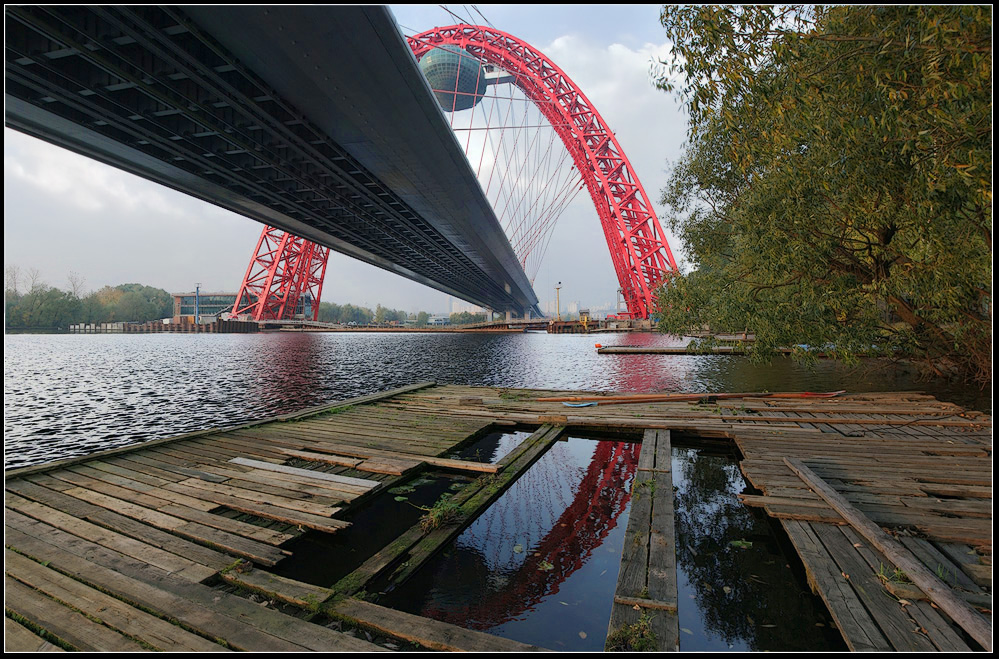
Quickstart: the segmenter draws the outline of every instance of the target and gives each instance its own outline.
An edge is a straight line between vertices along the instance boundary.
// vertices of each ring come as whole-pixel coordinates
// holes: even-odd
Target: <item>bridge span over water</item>
[[[588,191],[604,234],[627,310],[623,317],[647,319],[654,310],[656,290],[676,272],[676,265],[652,205],[614,134],[577,85],[547,56],[516,37],[491,27],[457,24],[404,37],[385,7],[137,7],[13,6],[6,7],[6,125],[255,219],[266,224],[232,312],[256,320],[291,318],[303,294],[319,300],[330,249],[341,252],[495,311],[541,316],[532,283],[559,215],[582,189]],[[519,103],[526,113],[511,120],[510,107]],[[515,136],[499,147],[493,140],[496,133]],[[506,110],[495,113],[500,98],[508,102]]]
[[[383,7],[154,7],[8,6],[6,10],[5,125],[160,183],[490,309],[540,315],[534,291],[389,10]]]

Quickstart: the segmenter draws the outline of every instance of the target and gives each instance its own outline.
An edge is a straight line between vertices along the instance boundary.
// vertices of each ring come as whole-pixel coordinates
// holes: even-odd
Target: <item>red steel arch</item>
[[[539,109],[556,131],[580,172],[597,210],[630,317],[647,319],[655,307],[654,290],[677,271],[675,260],[647,195],[613,133],[587,98],[562,70],[538,50],[511,35],[491,27],[461,24],[431,30],[406,38],[417,60],[436,46],[455,45],[484,62],[494,65],[513,75],[515,83]]]

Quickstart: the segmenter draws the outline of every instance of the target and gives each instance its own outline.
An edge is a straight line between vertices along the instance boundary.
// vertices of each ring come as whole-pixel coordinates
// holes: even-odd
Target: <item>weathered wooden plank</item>
[[[992,588],[992,566],[982,564],[976,551],[967,545],[954,543],[936,542],[935,545],[958,566],[978,586]]]
[[[50,472],[46,475],[107,495],[152,509],[178,518],[274,545],[281,544],[295,536],[280,533],[216,515],[212,515],[205,511],[217,508],[217,504],[156,488],[157,496],[143,493],[106,483],[77,472],[86,469],[86,466],[78,465],[66,469]],[[195,508],[183,505],[195,502]],[[208,483],[197,479],[193,479],[200,483]],[[66,490],[66,494],[73,494],[71,490]]]
[[[884,596],[884,589],[880,580],[838,528],[828,525],[816,525],[814,528],[816,535],[836,562],[842,573],[848,576],[849,583],[895,650],[902,651],[932,651],[936,649],[927,638],[915,631],[918,626],[910,618],[903,607],[891,598]],[[886,566],[890,571],[893,566]]]
[[[355,467],[363,461],[363,459],[346,457],[338,455],[330,454],[317,453],[313,451],[309,451],[286,449],[280,451],[287,456],[296,457],[306,460],[350,467]]]
[[[4,631],[4,652],[64,652],[64,649],[35,634],[22,625],[16,622],[11,618],[5,616]]]
[[[921,538],[905,537],[900,537],[899,541],[930,571],[937,575],[941,580],[952,587],[956,586],[969,592],[982,592],[976,583],[971,579],[957,566],[952,563],[948,556],[941,552],[927,540]]]
[[[165,499],[168,504],[177,505],[205,512],[211,511],[215,507],[206,502],[193,498],[165,491],[159,486],[164,483],[154,485],[99,469],[88,463],[69,467],[65,471],[71,472],[90,477],[94,481],[100,480],[120,487],[124,489],[141,493],[154,498]],[[105,492],[114,495],[113,491]],[[123,494],[121,498],[128,498]]]
[[[360,495],[356,492],[350,492],[339,488],[333,483],[302,478],[291,474],[255,469],[243,466],[227,465],[227,467],[206,467],[210,472],[232,479],[236,479],[262,487],[270,485],[276,485],[286,490],[302,494],[310,494],[324,497],[330,501],[332,505],[341,505],[345,501],[351,501]]]
[[[932,606],[928,601],[917,601],[930,599],[919,588],[912,584],[897,584],[890,580],[884,583],[884,589],[903,605],[907,614],[916,624],[916,631],[926,634],[935,647],[941,650],[970,651],[969,647],[962,638],[960,633],[940,611]],[[883,573],[889,561],[866,542],[851,526],[838,527],[851,545],[866,562],[869,570],[875,573]]]
[[[909,578],[933,598],[934,602],[988,651],[992,648],[992,625],[963,601],[955,597],[948,586],[940,581],[916,559],[900,543],[889,536],[825,483],[800,461],[784,459],[788,465],[840,513],[847,521],[891,560],[896,565],[905,571]]]
[[[675,544],[674,497],[671,467],[671,439],[669,430],[658,430],[655,451],[655,472],[653,476],[654,487],[651,493],[653,507],[652,511],[649,542],[648,583],[649,598],[658,601],[677,602],[677,586]],[[652,628],[658,640],[659,649],[667,650],[679,650],[679,622],[675,612],[666,611],[652,619]]]
[[[318,610],[319,605],[333,595],[333,590],[287,578],[258,569],[250,569],[245,563],[233,569],[224,571],[220,574],[224,580],[237,586],[264,594],[269,598],[278,600],[304,608]]]
[[[100,545],[145,562],[181,577],[194,581],[201,581],[215,574],[217,570],[191,560],[83,520],[50,507],[18,496],[8,492],[6,496],[7,508]]]
[[[824,546],[817,538],[809,525],[794,520],[781,520],[783,525],[805,567],[810,586],[822,598],[849,648],[853,651],[890,651],[892,648],[868,613]]]
[[[214,652],[226,650],[219,644],[186,631],[180,627],[138,609],[9,550],[5,550],[6,573],[21,582],[57,600],[90,617],[99,619],[106,625],[132,638],[148,644],[159,650],[167,651]]]
[[[109,510],[183,537],[219,548],[237,556],[242,556],[266,565],[274,565],[286,556],[281,551],[267,544],[176,517],[119,499],[81,488],[67,491],[67,494]]]
[[[50,566],[76,579],[179,622],[212,638],[222,639],[233,649],[261,651],[373,651],[382,649],[371,644],[257,605],[246,599],[206,586],[177,579],[145,564],[130,560],[98,547],[54,530],[45,531],[40,523],[36,532],[29,535],[13,529],[8,529],[8,543],[40,562],[48,561]]]
[[[194,477],[216,482],[222,482],[223,479],[213,474],[208,473],[204,471],[190,468],[178,463],[182,463],[182,461],[178,461],[161,454],[154,457],[147,450],[140,453],[129,453],[126,459],[130,461],[153,467],[161,471],[169,472],[175,474],[180,475],[186,478]]]
[[[232,558],[221,552],[189,541],[143,523],[62,493],[53,491],[22,479],[6,481],[7,489],[25,498],[44,504],[73,516],[107,528],[145,543],[177,555],[186,557],[205,566],[218,570],[232,562]]]
[[[660,440],[668,445],[669,433],[648,428],[644,433],[638,461],[638,470],[633,482],[631,504],[613,605],[608,626],[608,648],[613,649],[610,644],[617,633],[625,627],[637,623],[644,615],[656,640],[658,650],[674,651],[679,649],[679,631],[676,613],[663,607],[647,611],[648,607],[627,603],[633,600],[648,600],[667,603],[676,601],[675,552],[671,537],[673,533],[671,476],[664,470],[669,468],[671,460],[668,446],[659,446]],[[668,503],[659,488],[662,477],[670,482]],[[654,529],[654,519],[665,526],[661,529]],[[669,568],[670,560],[674,562],[671,576]],[[658,516],[655,508],[659,504]]]
[[[323,480],[345,486],[352,486],[369,490],[378,487],[381,483],[377,481],[339,476],[322,472],[318,472],[271,463],[241,458],[233,458],[230,462],[265,470],[288,473],[318,480]]]
[[[456,652],[519,652],[544,651],[543,648],[506,639],[486,633],[465,629],[446,623],[391,609],[360,600],[346,599],[335,606],[336,613],[349,619],[362,626],[408,641],[413,642],[432,650]]]
[[[313,497],[292,498],[267,493],[230,484],[232,480],[224,484],[212,483],[198,479],[189,479],[178,484],[180,485],[205,490],[235,498],[244,499],[254,503],[260,503],[319,516],[330,516],[341,510],[338,507],[324,503],[318,503],[306,500]]]
[[[112,630],[12,579],[8,576],[5,580],[5,609],[29,621],[81,651],[102,652],[140,652],[145,650],[142,645]]]
[[[208,490],[204,490],[203,496],[214,501],[219,505],[238,511],[248,513],[264,519],[268,519],[327,532],[334,533],[340,529],[349,526],[349,522],[311,514],[229,496]],[[176,484],[169,487],[184,488],[185,486]]]

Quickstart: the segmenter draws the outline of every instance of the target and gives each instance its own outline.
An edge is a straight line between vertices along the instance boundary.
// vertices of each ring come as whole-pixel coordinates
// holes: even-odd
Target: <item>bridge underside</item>
[[[10,7],[6,7],[6,125],[26,133],[179,190],[461,298],[498,311],[538,312],[536,295],[388,10],[381,7]]]

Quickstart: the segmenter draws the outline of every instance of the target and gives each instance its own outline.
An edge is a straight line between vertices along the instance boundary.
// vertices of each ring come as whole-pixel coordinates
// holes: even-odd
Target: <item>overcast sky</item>
[[[85,278],[87,290],[134,281],[175,292],[192,290],[197,282],[205,290],[234,292],[240,284],[262,227],[257,222],[5,128],[4,137],[4,264],[39,270],[44,283],[68,290],[67,276],[72,272]],[[654,59],[668,54],[657,5],[475,6],[492,25],[534,45],[565,71],[611,127],[665,224],[658,201],[668,163],[679,156],[687,124],[673,97],[653,88],[649,70]],[[595,307],[613,302],[618,285],[595,210],[584,192],[561,218],[534,286],[542,305],[554,297],[555,282],[562,281],[561,300]],[[333,302],[436,312],[447,311],[449,296],[336,253],[331,253],[322,299]],[[406,34],[460,22],[439,6],[391,6],[396,19]],[[469,5],[448,7],[463,19],[485,22]],[[675,256],[682,258],[675,241],[671,241]]]

